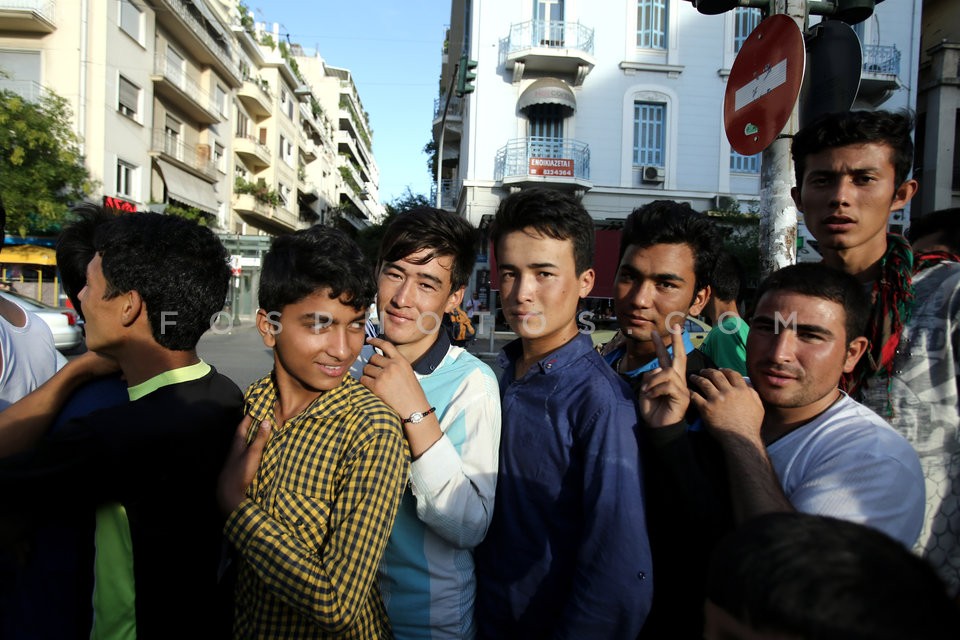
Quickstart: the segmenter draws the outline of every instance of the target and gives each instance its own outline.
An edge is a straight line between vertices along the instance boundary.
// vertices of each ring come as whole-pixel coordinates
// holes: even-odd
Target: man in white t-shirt
[[[922,527],[924,511],[924,480],[917,455],[910,444],[880,417],[842,392],[837,386],[842,374],[852,370],[868,345],[863,333],[869,309],[863,289],[853,276],[820,264],[799,264],[776,271],[761,284],[747,345],[748,381],[732,370],[708,369],[691,378],[692,401],[721,444],[728,466],[732,498],[738,521],[765,513],[799,511],[854,521],[881,530],[910,548],[916,540]]]
[[[0,297],[0,411],[31,392],[52,376],[62,365],[61,358],[55,348],[52,334],[48,326],[40,319],[6,298]],[[0,199],[0,248],[2,248],[6,214],[3,204]]]

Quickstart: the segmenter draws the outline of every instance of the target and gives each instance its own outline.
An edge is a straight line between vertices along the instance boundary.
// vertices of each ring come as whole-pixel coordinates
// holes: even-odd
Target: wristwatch
[[[409,423],[416,424],[422,422],[425,417],[437,411],[435,407],[431,407],[430,409],[424,412],[416,412],[412,413],[409,417],[402,420],[402,423],[405,424]]]

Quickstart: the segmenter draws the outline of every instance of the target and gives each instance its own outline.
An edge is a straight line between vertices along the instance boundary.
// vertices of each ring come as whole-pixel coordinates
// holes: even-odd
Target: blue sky
[[[316,49],[328,64],[351,70],[361,99],[370,116],[375,157],[380,171],[380,199],[384,204],[402,195],[407,186],[416,194],[429,195],[431,182],[422,148],[432,137],[433,102],[438,93],[442,45],[450,15],[450,0],[351,0],[245,0],[258,22],[280,23],[280,34],[289,33],[292,42],[301,44],[306,50]]]

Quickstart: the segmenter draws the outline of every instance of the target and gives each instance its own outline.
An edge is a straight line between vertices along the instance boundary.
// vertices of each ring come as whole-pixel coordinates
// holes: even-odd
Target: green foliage
[[[259,182],[253,183],[237,177],[234,186],[234,193],[239,194],[246,194],[253,195],[258,202],[271,206],[279,206],[281,202],[279,194],[275,191],[268,188],[265,183]]]
[[[437,150],[437,142],[433,139],[431,139],[423,146],[422,153],[427,155],[427,160],[429,175],[432,182],[436,180],[436,175],[438,157]]]
[[[80,141],[70,124],[71,112],[65,99],[47,90],[37,102],[31,102],[10,91],[0,91],[0,189],[7,213],[7,230],[24,236],[30,233],[44,233],[58,230],[68,213],[69,206],[85,198],[96,187],[84,165],[84,159],[80,151]]]
[[[267,33],[263,33],[260,39],[260,44],[269,48],[272,50],[277,48],[277,45],[273,38],[271,34]]]
[[[356,181],[351,170],[345,166],[340,166],[339,171],[344,182],[357,194],[361,193],[361,189]]]
[[[213,221],[214,216],[194,207],[183,207],[171,204],[167,204],[164,209],[164,213],[168,215],[172,215],[191,220],[202,226],[207,226]]]
[[[723,238],[723,248],[739,260],[744,269],[748,282],[757,282],[760,274],[759,227],[759,216],[751,213],[740,213],[738,202],[736,212],[725,211],[710,214]]]
[[[249,8],[242,2],[238,2],[237,7],[240,18],[240,23],[244,30],[249,33],[253,33],[255,27],[253,18],[250,15]]]

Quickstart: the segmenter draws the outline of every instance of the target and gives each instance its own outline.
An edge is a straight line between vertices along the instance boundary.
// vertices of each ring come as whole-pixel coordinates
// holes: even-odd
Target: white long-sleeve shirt
[[[463,348],[451,346],[444,335],[413,368],[431,406],[436,408],[443,437],[411,464],[409,486],[405,493],[379,570],[379,584],[396,639],[413,638],[471,638],[476,635],[473,612],[476,587],[472,549],[483,540],[492,518],[500,440],[500,403],[497,379],[490,368]],[[352,371],[357,377],[373,352],[372,347],[366,346]]]

